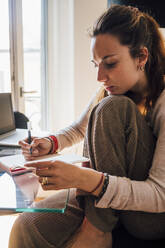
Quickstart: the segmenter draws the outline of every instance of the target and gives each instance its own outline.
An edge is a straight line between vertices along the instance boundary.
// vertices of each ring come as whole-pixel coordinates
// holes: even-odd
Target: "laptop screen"
[[[10,131],[15,130],[15,122],[13,110],[12,104],[11,93],[0,93],[0,135],[6,133]]]

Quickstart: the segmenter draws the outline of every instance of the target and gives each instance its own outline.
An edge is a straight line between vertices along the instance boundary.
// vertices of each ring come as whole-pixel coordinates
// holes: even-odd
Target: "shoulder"
[[[158,105],[159,103],[159,105],[164,103],[165,105],[165,88],[160,95],[155,105],[155,108],[157,104]]]
[[[158,135],[158,134],[163,127],[165,128],[165,90],[163,90],[156,103],[153,110],[152,115],[152,125],[154,130],[154,134],[155,133],[157,137]]]
[[[159,115],[162,114],[164,115],[165,113],[165,90],[163,90],[158,99],[153,110],[153,114],[158,114],[159,112]]]

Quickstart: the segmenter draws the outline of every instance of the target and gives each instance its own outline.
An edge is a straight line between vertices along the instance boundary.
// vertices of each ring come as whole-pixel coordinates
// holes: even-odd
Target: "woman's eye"
[[[107,69],[114,68],[115,67],[117,63],[116,62],[114,63],[106,63],[104,64]]]

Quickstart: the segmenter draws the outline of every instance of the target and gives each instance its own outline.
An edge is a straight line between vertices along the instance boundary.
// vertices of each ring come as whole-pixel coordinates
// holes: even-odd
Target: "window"
[[[8,1],[4,0],[1,0],[0,3],[0,28],[1,32],[0,47],[0,92],[9,92],[11,91],[11,87],[10,78],[11,78],[10,73],[10,63],[9,44],[9,20],[8,5]]]
[[[25,114],[30,118],[35,129],[40,129],[41,113],[41,106],[40,102],[41,96],[41,0],[22,0],[22,6],[23,28],[23,40],[24,62],[24,92],[31,92],[29,93],[25,93]]]
[[[0,47],[0,92],[12,92],[13,96],[14,109],[22,112],[31,120],[33,129],[47,128],[43,124],[43,120],[45,120],[45,113],[41,104],[46,107],[46,97],[43,97],[47,92],[42,93],[46,83],[44,60],[43,54],[46,54],[46,47],[41,42],[41,38],[45,29],[44,23],[45,24],[47,16],[43,14],[43,6],[45,7],[47,3],[47,0],[8,0],[0,0],[0,28],[1,32]],[[43,99],[41,100],[41,95]]]

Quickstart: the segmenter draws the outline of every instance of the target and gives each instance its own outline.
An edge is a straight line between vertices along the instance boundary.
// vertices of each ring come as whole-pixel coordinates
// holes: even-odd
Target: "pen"
[[[31,137],[31,123],[29,122],[27,123],[28,129],[28,144],[31,144],[31,140],[32,142]],[[30,154],[32,154],[32,147],[30,147]]]
[[[12,176],[17,175],[21,175],[29,172],[33,172],[34,171],[30,168],[19,167],[15,168],[10,168],[10,171],[11,175],[14,175]]]

